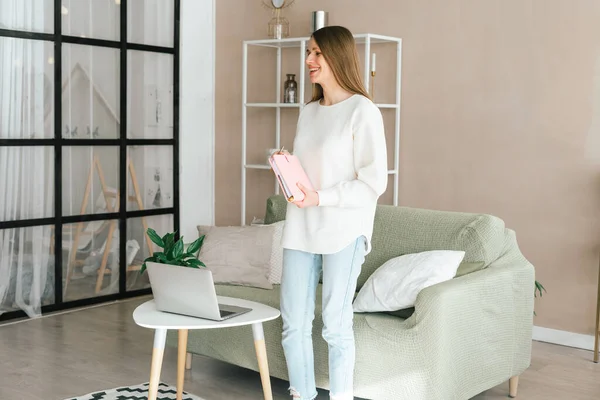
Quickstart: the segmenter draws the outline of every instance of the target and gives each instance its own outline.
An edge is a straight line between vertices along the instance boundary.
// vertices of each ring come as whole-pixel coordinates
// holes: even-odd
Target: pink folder
[[[277,178],[282,191],[288,202],[301,201],[304,199],[304,194],[297,185],[298,181],[307,188],[313,190],[313,187],[308,177],[299,160],[296,156],[289,154],[274,154],[268,159]]]

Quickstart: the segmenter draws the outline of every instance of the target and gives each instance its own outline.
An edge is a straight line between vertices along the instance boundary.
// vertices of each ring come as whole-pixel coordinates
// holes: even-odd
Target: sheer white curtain
[[[0,37],[0,139],[15,138],[24,139],[52,137],[52,79],[50,61],[52,44],[34,40]],[[31,317],[40,316],[42,304],[52,303],[54,299],[53,283],[54,265],[51,243],[52,226],[35,226],[22,228],[0,230],[0,314],[7,311],[23,310]],[[54,186],[53,181],[53,148],[45,146],[24,146],[14,147],[0,146],[0,221],[12,221],[50,217],[54,216],[53,207]],[[36,0],[0,0],[0,28],[40,32],[45,30],[45,2]]]

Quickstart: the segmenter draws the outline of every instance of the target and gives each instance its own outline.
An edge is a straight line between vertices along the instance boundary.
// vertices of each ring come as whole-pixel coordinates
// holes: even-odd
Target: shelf
[[[250,170],[270,171],[271,167],[266,159],[254,158],[248,164],[247,155],[247,143],[254,140],[249,134],[248,117],[257,118],[256,111],[248,110],[271,110],[266,113],[273,112],[275,140],[272,147],[277,148],[281,145],[282,121],[289,125],[290,112],[295,116],[295,111],[285,111],[285,109],[302,111],[313,96],[307,88],[310,82],[306,77],[305,52],[310,36],[277,39],[265,38],[254,40],[244,40],[242,48],[242,126],[241,195],[241,225],[247,224],[246,206],[248,186],[247,179]],[[396,58],[395,67],[396,77],[394,81],[376,79],[380,83],[395,87],[395,97],[382,98],[380,102],[374,102],[383,115],[393,118],[393,123],[389,117],[385,119],[386,133],[393,129],[394,137],[393,147],[390,143],[389,152],[393,152],[393,163],[387,166],[386,174],[393,182],[393,204],[398,205],[399,183],[400,131],[402,64],[402,39],[373,33],[364,33],[353,35],[363,61],[361,72],[362,82],[367,90],[374,79],[369,72],[373,53],[381,50],[395,50]],[[273,92],[266,98],[266,102],[249,101],[249,98],[256,98],[253,93],[249,95],[248,81],[256,79],[254,76],[249,76],[248,67],[249,56],[255,51],[249,49],[256,46],[268,49],[275,54],[274,72],[275,84]],[[288,64],[283,64],[285,58],[290,56],[298,62],[297,67],[298,84],[297,103],[282,103],[283,70],[282,65],[289,69]],[[273,176],[273,189],[275,194],[279,194],[280,188],[277,179]]]
[[[357,44],[364,44],[369,36],[370,40],[370,43],[373,44],[396,43],[401,43],[403,39],[383,35],[373,34],[355,34],[354,37]]]
[[[271,169],[271,166],[266,164],[246,164],[243,166],[247,169],[263,169],[267,170]]]
[[[278,48],[288,48],[299,47],[310,39],[310,37],[293,37],[295,38],[272,39],[266,39],[250,40],[244,41],[244,44],[249,45]],[[401,39],[383,35],[369,34],[354,34],[355,42],[358,44],[365,44],[368,38],[371,44],[396,43],[401,43]]]
[[[300,47],[303,42],[307,42],[309,39],[309,37],[299,37],[295,38],[271,39],[248,40],[243,42],[246,45],[251,45],[267,47],[282,48],[287,48]]]
[[[255,107],[274,108],[299,108],[301,104],[297,103],[245,103],[246,108],[247,107]]]

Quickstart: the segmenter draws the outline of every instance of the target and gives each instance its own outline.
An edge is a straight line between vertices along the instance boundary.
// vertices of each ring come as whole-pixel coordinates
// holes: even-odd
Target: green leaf
[[[197,239],[192,243],[190,245],[187,250],[187,253],[195,254],[196,253],[199,251],[203,243],[205,236],[206,235],[203,235]]]
[[[197,258],[195,254],[189,253],[185,253],[182,255],[182,259],[192,258],[195,259]]]
[[[173,255],[174,241],[173,243],[171,236],[167,237],[167,241],[165,243],[165,248],[164,252],[167,258],[169,259],[173,259]]]
[[[164,248],[165,246],[165,244],[163,240],[153,229],[149,228],[148,227],[147,234],[153,243],[157,244],[159,247]]]
[[[539,297],[541,297],[543,296],[543,292],[546,292],[546,290],[542,284],[540,282],[536,281],[535,282],[534,293],[534,297],[537,297],[539,291]]]
[[[168,263],[168,260],[166,256],[163,252],[154,252],[153,255],[156,259],[163,263]]]
[[[178,259],[180,259],[183,254],[184,246],[184,244],[182,240],[178,240],[177,243],[175,243],[173,250],[173,258]]]
[[[539,293],[539,297],[541,297],[543,296],[543,292],[546,292],[546,290],[542,284],[536,280],[535,282],[534,289],[534,298],[537,298],[538,296],[538,291]],[[538,316],[537,315],[535,311],[533,312],[534,316]]]
[[[140,270],[140,274],[141,274],[145,271],[146,267],[146,262],[157,262],[157,259],[153,256],[152,256],[145,259]]]
[[[149,262],[158,262],[157,258],[154,256],[149,256],[151,257],[147,257],[144,261],[144,263]]]
[[[173,247],[175,242],[174,241],[175,233],[167,233],[169,234],[165,235],[164,241],[165,245],[164,247],[165,251],[164,251],[170,258],[169,254],[172,254]]]
[[[189,266],[194,268],[198,268],[201,266],[205,267],[204,263],[203,263],[199,260],[194,258],[186,261]]]
[[[140,268],[140,274],[143,274],[146,269],[146,264],[148,261],[157,262],[156,258],[153,256],[152,256],[145,259],[143,265],[142,263],[142,268]]]

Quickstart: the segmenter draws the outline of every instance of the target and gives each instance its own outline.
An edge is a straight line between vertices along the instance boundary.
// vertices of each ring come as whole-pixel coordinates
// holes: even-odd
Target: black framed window
[[[156,249],[145,233],[148,227],[164,233],[179,230],[179,0],[0,0],[0,320],[26,316],[151,293],[147,274],[138,273],[142,260]]]

